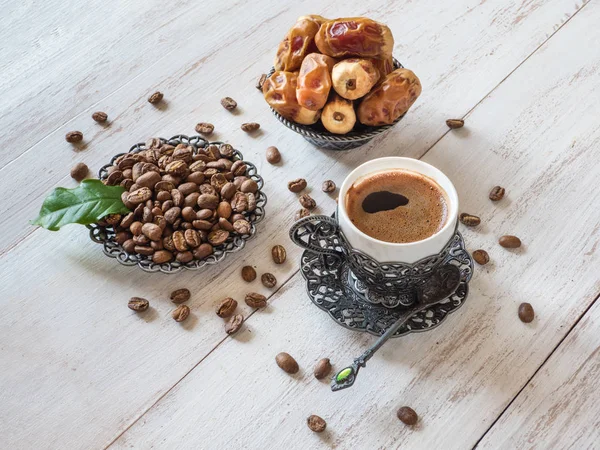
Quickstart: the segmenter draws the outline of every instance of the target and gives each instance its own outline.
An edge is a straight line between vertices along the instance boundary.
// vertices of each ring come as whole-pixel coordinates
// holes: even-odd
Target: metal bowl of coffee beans
[[[239,251],[256,232],[256,224],[264,218],[267,199],[262,190],[263,182],[254,165],[244,160],[241,153],[228,144],[220,142],[209,142],[199,136],[178,135],[169,139],[153,138],[133,146],[128,153],[119,154],[99,170],[99,179],[108,185],[121,185],[124,189],[121,199],[131,212],[127,214],[106,216],[102,221],[90,226],[90,238],[103,246],[104,253],[124,265],[137,266],[148,272],[175,273],[185,269],[196,270],[222,261],[228,253]]]
[[[353,149],[366,144],[375,137],[389,130],[401,120],[404,115],[395,120],[392,124],[380,126],[367,126],[357,122],[353,130],[345,134],[335,134],[327,131],[319,121],[312,125],[303,125],[287,119],[279,114],[275,109],[271,108],[273,115],[286,127],[299,134],[306,140],[317,147],[332,150],[343,151]],[[394,69],[404,68],[397,59],[393,58]],[[273,66],[266,76],[269,77],[276,71]]]

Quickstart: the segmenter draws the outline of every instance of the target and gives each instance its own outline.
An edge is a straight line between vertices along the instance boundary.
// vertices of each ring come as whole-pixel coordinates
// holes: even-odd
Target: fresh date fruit
[[[328,56],[316,53],[312,53],[304,57],[297,80],[296,97],[299,105],[312,111],[317,111],[323,108],[327,100],[332,84],[331,72],[336,60]]]
[[[268,104],[283,117],[298,123],[306,125],[314,124],[320,118],[320,111],[312,111],[299,105],[296,96],[297,78],[299,77],[295,73],[283,71],[276,71],[267,79],[263,85],[263,95]]]

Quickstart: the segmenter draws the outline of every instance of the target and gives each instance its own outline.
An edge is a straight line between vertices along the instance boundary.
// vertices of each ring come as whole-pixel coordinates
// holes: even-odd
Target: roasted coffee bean
[[[489,261],[489,257],[488,253],[484,250],[480,249],[479,250],[475,250],[472,254],[473,259],[478,263],[478,264],[483,265],[487,264]]]
[[[210,145],[206,147],[206,154],[210,156],[211,160],[215,161],[220,158],[220,153],[217,145],[214,144],[210,144]]]
[[[162,203],[161,208],[162,211],[165,212],[174,207],[175,206],[173,200],[167,200]]]
[[[182,322],[187,319],[190,313],[190,308],[186,305],[181,305],[176,308],[176,309],[172,311],[172,317],[175,321],[180,322]]]
[[[142,233],[151,240],[153,241],[157,241],[161,239],[162,235],[162,229],[157,225],[153,223],[145,223],[142,227]]]
[[[274,146],[271,146],[267,148],[266,153],[266,157],[267,161],[271,164],[276,164],[280,162],[281,160],[281,155],[278,149]]]
[[[252,229],[251,224],[246,220],[238,220],[233,223],[233,229],[238,233],[242,235],[246,235],[250,233]]]
[[[166,191],[159,191],[158,193],[157,191],[156,197],[157,201],[162,202],[169,200],[171,200],[171,197],[170,192]]]
[[[255,210],[257,205],[256,195],[253,193],[246,193],[247,203],[248,203],[247,210],[249,212],[251,212]]]
[[[217,192],[215,191],[214,187],[207,183],[206,183],[199,186],[200,194],[203,195],[212,195],[217,196]]]
[[[174,189],[170,192],[172,200],[174,206],[179,207],[183,206],[184,199],[184,195],[183,194],[178,187]],[[182,186],[184,185],[179,185]]]
[[[212,176],[210,181],[211,185],[216,190],[214,191],[220,192],[223,187],[228,183],[228,181],[222,173],[217,173]]]
[[[149,149],[155,149],[161,148],[163,144],[161,139],[156,137],[154,138],[150,138],[145,142],[145,146]]]
[[[215,169],[219,172],[221,171],[225,171],[227,168],[227,164],[221,159],[217,160],[208,162],[206,166],[208,171],[208,169]]]
[[[313,371],[315,378],[320,380],[328,376],[331,371],[332,367],[329,358],[324,358],[319,360],[316,365]]]
[[[106,216],[105,216],[102,220],[111,226],[115,226],[119,224],[122,218],[122,215],[118,214],[110,214]]]
[[[245,181],[249,179],[247,176],[235,176],[233,180],[233,183],[237,189],[239,189],[243,183]]]
[[[132,168],[137,161],[138,163],[138,158],[137,154],[126,154],[118,158],[117,161],[118,168],[123,171],[127,170],[128,169],[132,169]]]
[[[142,234],[140,235],[135,236],[131,239],[133,239],[137,246],[148,246],[150,243],[151,242],[149,238]]]
[[[186,181],[188,182],[192,182],[198,185],[198,186],[205,182],[205,177],[204,173],[200,172],[193,172],[186,177]]]
[[[221,105],[226,109],[230,111],[235,110],[237,106],[237,102],[230,97],[225,97],[221,99]]]
[[[273,274],[269,273],[265,273],[261,275],[261,281],[264,286],[268,288],[272,288],[276,286],[277,282],[276,278]]]
[[[246,220],[245,216],[244,215],[239,213],[236,213],[232,215],[230,219],[231,219],[231,221],[235,223],[235,221],[242,220]]]
[[[121,219],[120,226],[123,228],[129,228],[135,219],[134,220],[134,216],[133,212],[131,212],[127,214]]]
[[[272,251],[272,257],[273,261],[277,264],[282,264],[286,261],[286,257],[287,257],[285,248],[281,245],[276,245],[272,248],[271,253]]]
[[[460,119],[449,119],[445,121],[447,122],[446,123],[449,128],[454,129],[460,128],[464,126],[464,120]]]
[[[154,207],[153,209],[147,208],[149,207],[144,207],[143,213],[142,216],[142,222],[146,223],[154,221],[153,220],[154,215],[153,213]],[[161,214],[162,212],[159,207],[157,213],[157,214]]]
[[[244,266],[241,271],[242,278],[247,282],[251,282],[251,281],[255,280],[257,275],[255,269],[251,266]]]
[[[319,433],[323,432],[326,428],[326,424],[325,420],[320,417],[316,415],[312,415],[307,418],[307,424],[310,429],[314,432]]]
[[[229,237],[229,232],[225,230],[216,230],[211,232],[208,236],[208,242],[214,246],[218,246],[224,244]]]
[[[135,253],[135,247],[136,245],[132,238],[123,243],[123,248],[127,253],[131,254]]]
[[[172,176],[181,178],[187,176],[189,171],[186,161],[176,160],[171,162],[166,166],[165,170],[167,174]]]
[[[170,194],[171,191],[175,188],[174,184],[168,181],[162,181],[158,182],[154,187],[155,191],[157,192],[162,191],[166,191]]]
[[[132,177],[132,169],[121,169],[123,174],[123,177],[126,179],[131,179]],[[133,184],[133,180],[131,180],[132,182]]]
[[[252,132],[257,131],[260,127],[260,123],[250,122],[248,123],[244,123],[241,125],[241,129],[246,132]]]
[[[258,189],[258,184],[252,179],[248,179],[241,184],[240,190],[245,193],[256,193]]]
[[[402,406],[404,407],[399,408],[397,412],[397,417],[405,424],[410,426],[415,425],[418,421],[418,416],[416,412],[411,408],[407,406]]]
[[[245,212],[248,208],[248,199],[244,193],[240,192],[236,192],[232,200],[231,199],[231,204],[233,211],[240,213]]]
[[[535,313],[533,308],[531,304],[527,303],[521,303],[518,309],[518,315],[521,321],[525,323],[529,323],[533,321],[535,316]]]
[[[126,241],[132,238],[132,234],[130,232],[126,231],[120,231],[115,234],[115,240],[119,245],[123,245]]]
[[[306,180],[302,178],[299,178],[288,182],[288,189],[292,192],[296,193],[300,192],[306,188],[307,184]]]
[[[78,131],[71,131],[66,134],[65,138],[67,142],[72,143],[78,143],[82,141],[83,140],[83,136],[82,132]]]
[[[326,193],[330,193],[335,191],[336,189],[336,184],[331,180],[327,180],[322,183],[322,191]]]
[[[314,199],[307,194],[303,194],[299,197],[299,201],[302,206],[307,209],[310,210],[314,209],[316,207],[316,203]]]
[[[209,123],[198,123],[195,128],[196,132],[197,132],[204,135],[209,135],[213,133],[214,129],[214,125]]]
[[[184,199],[183,206],[186,207],[193,207],[197,206],[197,201],[201,193],[197,192],[193,192],[185,197]]]
[[[130,193],[127,197],[127,201],[135,205],[143,203],[152,198],[152,191],[146,187],[142,187]]]
[[[205,220],[194,220],[192,223],[193,227],[199,230],[207,231],[211,229],[213,225],[213,223],[209,221]]]
[[[195,221],[197,217],[196,213],[197,214],[193,207],[183,207],[181,214],[184,219],[185,220],[189,222]]]
[[[197,202],[198,206],[202,209],[207,209],[214,210],[218,207],[219,200],[217,196],[212,194],[201,194],[198,199]]]
[[[185,230],[184,235],[185,240],[188,246],[193,249],[194,248],[199,247],[202,243],[199,233],[195,230],[189,228]]]
[[[148,97],[148,102],[152,104],[156,104],[163,100],[164,94],[159,91],[156,91]]]
[[[234,228],[233,224],[230,222],[225,218],[221,217],[218,221],[218,225],[220,229],[230,232],[236,231]]]
[[[140,235],[142,232],[143,223],[138,221],[134,221],[130,226],[130,229],[131,233],[135,236]]]
[[[267,300],[265,296],[257,293],[248,293],[245,297],[245,301],[247,305],[253,308],[264,308],[267,304]]]
[[[309,210],[305,208],[301,208],[301,209],[297,211],[295,215],[295,219],[296,221],[301,219],[310,215],[310,211]]]
[[[185,251],[183,252],[178,252],[176,256],[176,260],[181,263],[186,264],[192,261],[194,258],[192,251]]]
[[[230,182],[225,183],[220,190],[222,198],[228,200],[232,199],[235,194],[237,189],[234,183]]]
[[[106,113],[99,111],[98,112],[94,112],[92,115],[92,119],[97,122],[99,123],[103,123],[106,122],[108,117]]]
[[[138,253],[142,255],[147,256],[153,255],[155,251],[152,247],[143,245],[136,245],[134,248],[135,253]]]
[[[163,247],[167,250],[171,251],[172,252],[176,251],[172,237],[172,235],[168,236],[165,236],[163,239]]]
[[[230,219],[229,218],[232,213],[232,209],[230,203],[226,202],[227,201],[224,201],[220,202],[217,208],[217,213],[220,218]]]
[[[159,250],[154,253],[153,258],[153,262],[157,264],[161,264],[169,262],[173,260],[173,255],[170,250],[166,250],[162,249],[164,250]]]
[[[294,374],[299,371],[299,367],[297,362],[292,356],[285,352],[281,352],[276,355],[276,362],[278,366],[288,374]]]
[[[182,222],[180,226],[180,228],[184,230],[188,230],[193,228],[193,225],[189,222]]]
[[[232,298],[228,297],[220,302],[216,309],[216,313],[219,317],[224,318],[228,317],[232,315],[236,309],[238,305],[237,301]]]
[[[214,211],[210,209],[200,209],[196,214],[197,219],[203,220],[207,220],[212,218],[214,213]]]
[[[125,179],[120,182],[120,186],[121,186],[127,191],[131,190],[132,185],[134,184],[133,180],[129,179]]]
[[[243,161],[239,160],[234,162],[230,169],[230,170],[236,177],[239,176],[243,176],[246,174],[247,170],[247,166]]]
[[[225,326],[225,330],[228,335],[231,335],[236,333],[240,329],[243,324],[244,320],[243,315],[239,314],[232,316],[226,323]]]
[[[207,243],[202,243],[198,248],[194,249],[193,254],[194,258],[198,260],[201,260],[212,254],[214,250],[212,245]]]
[[[137,312],[141,312],[147,310],[149,306],[149,301],[143,298],[139,297],[133,297],[129,300],[128,305],[129,309],[133,310]]]
[[[192,182],[187,182],[179,185],[177,189],[183,196],[186,196],[192,193],[197,192],[198,192],[199,189],[197,184]],[[183,197],[182,200],[183,202]]]
[[[71,169],[70,174],[72,178],[79,182],[86,178],[89,172],[89,168],[88,167],[85,163],[79,162]]]
[[[161,250],[163,250],[164,246],[163,248],[162,238],[161,240],[155,241],[150,241],[150,246],[155,250],[155,254],[153,255],[156,255],[156,251]]]
[[[504,196],[505,194],[505,190],[503,187],[499,186],[494,186],[496,187],[493,187],[489,194],[489,199],[493,201],[497,201],[501,200]]]
[[[120,184],[120,183],[123,179],[123,175],[121,171],[119,170],[113,170],[108,176],[105,181],[106,185],[111,186],[115,186]],[[132,187],[133,189],[133,184]]]
[[[162,180],[161,176],[158,172],[152,171],[148,171],[136,179],[136,184],[142,187],[153,188],[156,184]]]
[[[467,226],[471,227],[479,225],[481,221],[481,219],[477,216],[471,214],[465,213],[461,213],[459,218],[461,222],[462,223]]]
[[[257,81],[255,86],[258,90],[262,92],[264,82],[265,82],[268,77],[267,78],[267,74],[261,74]]]
[[[167,222],[163,215],[155,215],[153,221],[153,223],[160,227],[161,229],[162,230],[166,230],[165,229],[167,226]]]
[[[181,181],[181,177],[172,175],[170,174],[166,174],[162,176],[163,181],[167,181],[171,183],[175,186],[177,186]]]
[[[500,245],[505,248],[519,248],[521,245],[521,241],[518,237],[510,235],[505,235],[501,237],[500,236],[499,243]]]
[[[164,215],[165,219],[168,223],[173,224],[177,221],[181,213],[181,208],[174,206],[170,208],[164,213]]]

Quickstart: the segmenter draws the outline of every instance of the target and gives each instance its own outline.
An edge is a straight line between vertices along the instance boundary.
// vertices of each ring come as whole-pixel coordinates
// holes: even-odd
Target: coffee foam
[[[346,194],[345,201],[345,207],[351,222],[362,232],[378,240],[395,243],[406,243],[419,241],[428,238],[441,230],[448,220],[448,206],[447,193],[432,179],[419,173],[402,169],[395,169],[371,173],[355,181]],[[386,191],[405,196],[409,199],[408,204],[391,210],[368,213],[363,210],[363,201],[370,194],[379,191]]]

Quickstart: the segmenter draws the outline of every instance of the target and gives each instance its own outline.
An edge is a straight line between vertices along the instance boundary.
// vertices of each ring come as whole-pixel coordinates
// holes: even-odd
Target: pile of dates
[[[132,211],[125,215],[110,215],[98,225],[114,227],[116,241],[127,253],[147,256],[155,263],[160,264],[175,261],[185,264],[195,260],[201,260],[212,254],[215,248],[224,245],[235,235],[246,235],[251,233],[252,227],[249,216],[256,209],[258,183],[247,175],[247,166],[242,160],[236,160],[236,153],[230,144],[212,145],[200,148],[184,144],[170,145],[154,137],[146,143],[146,149],[136,153],[129,153],[119,156],[108,169],[108,176],[102,181],[108,185],[119,185],[125,188],[121,200]]]
[[[367,18],[344,18],[329,20],[317,15],[301,16],[279,45],[274,63],[275,71],[263,84],[262,89],[266,102],[283,117],[300,124],[313,125],[319,120],[330,133],[343,134],[350,132],[357,122],[369,126],[378,126],[390,124],[406,113],[421,93],[421,83],[412,71],[405,69],[394,69],[392,54],[394,40],[391,31],[387,26]]]

